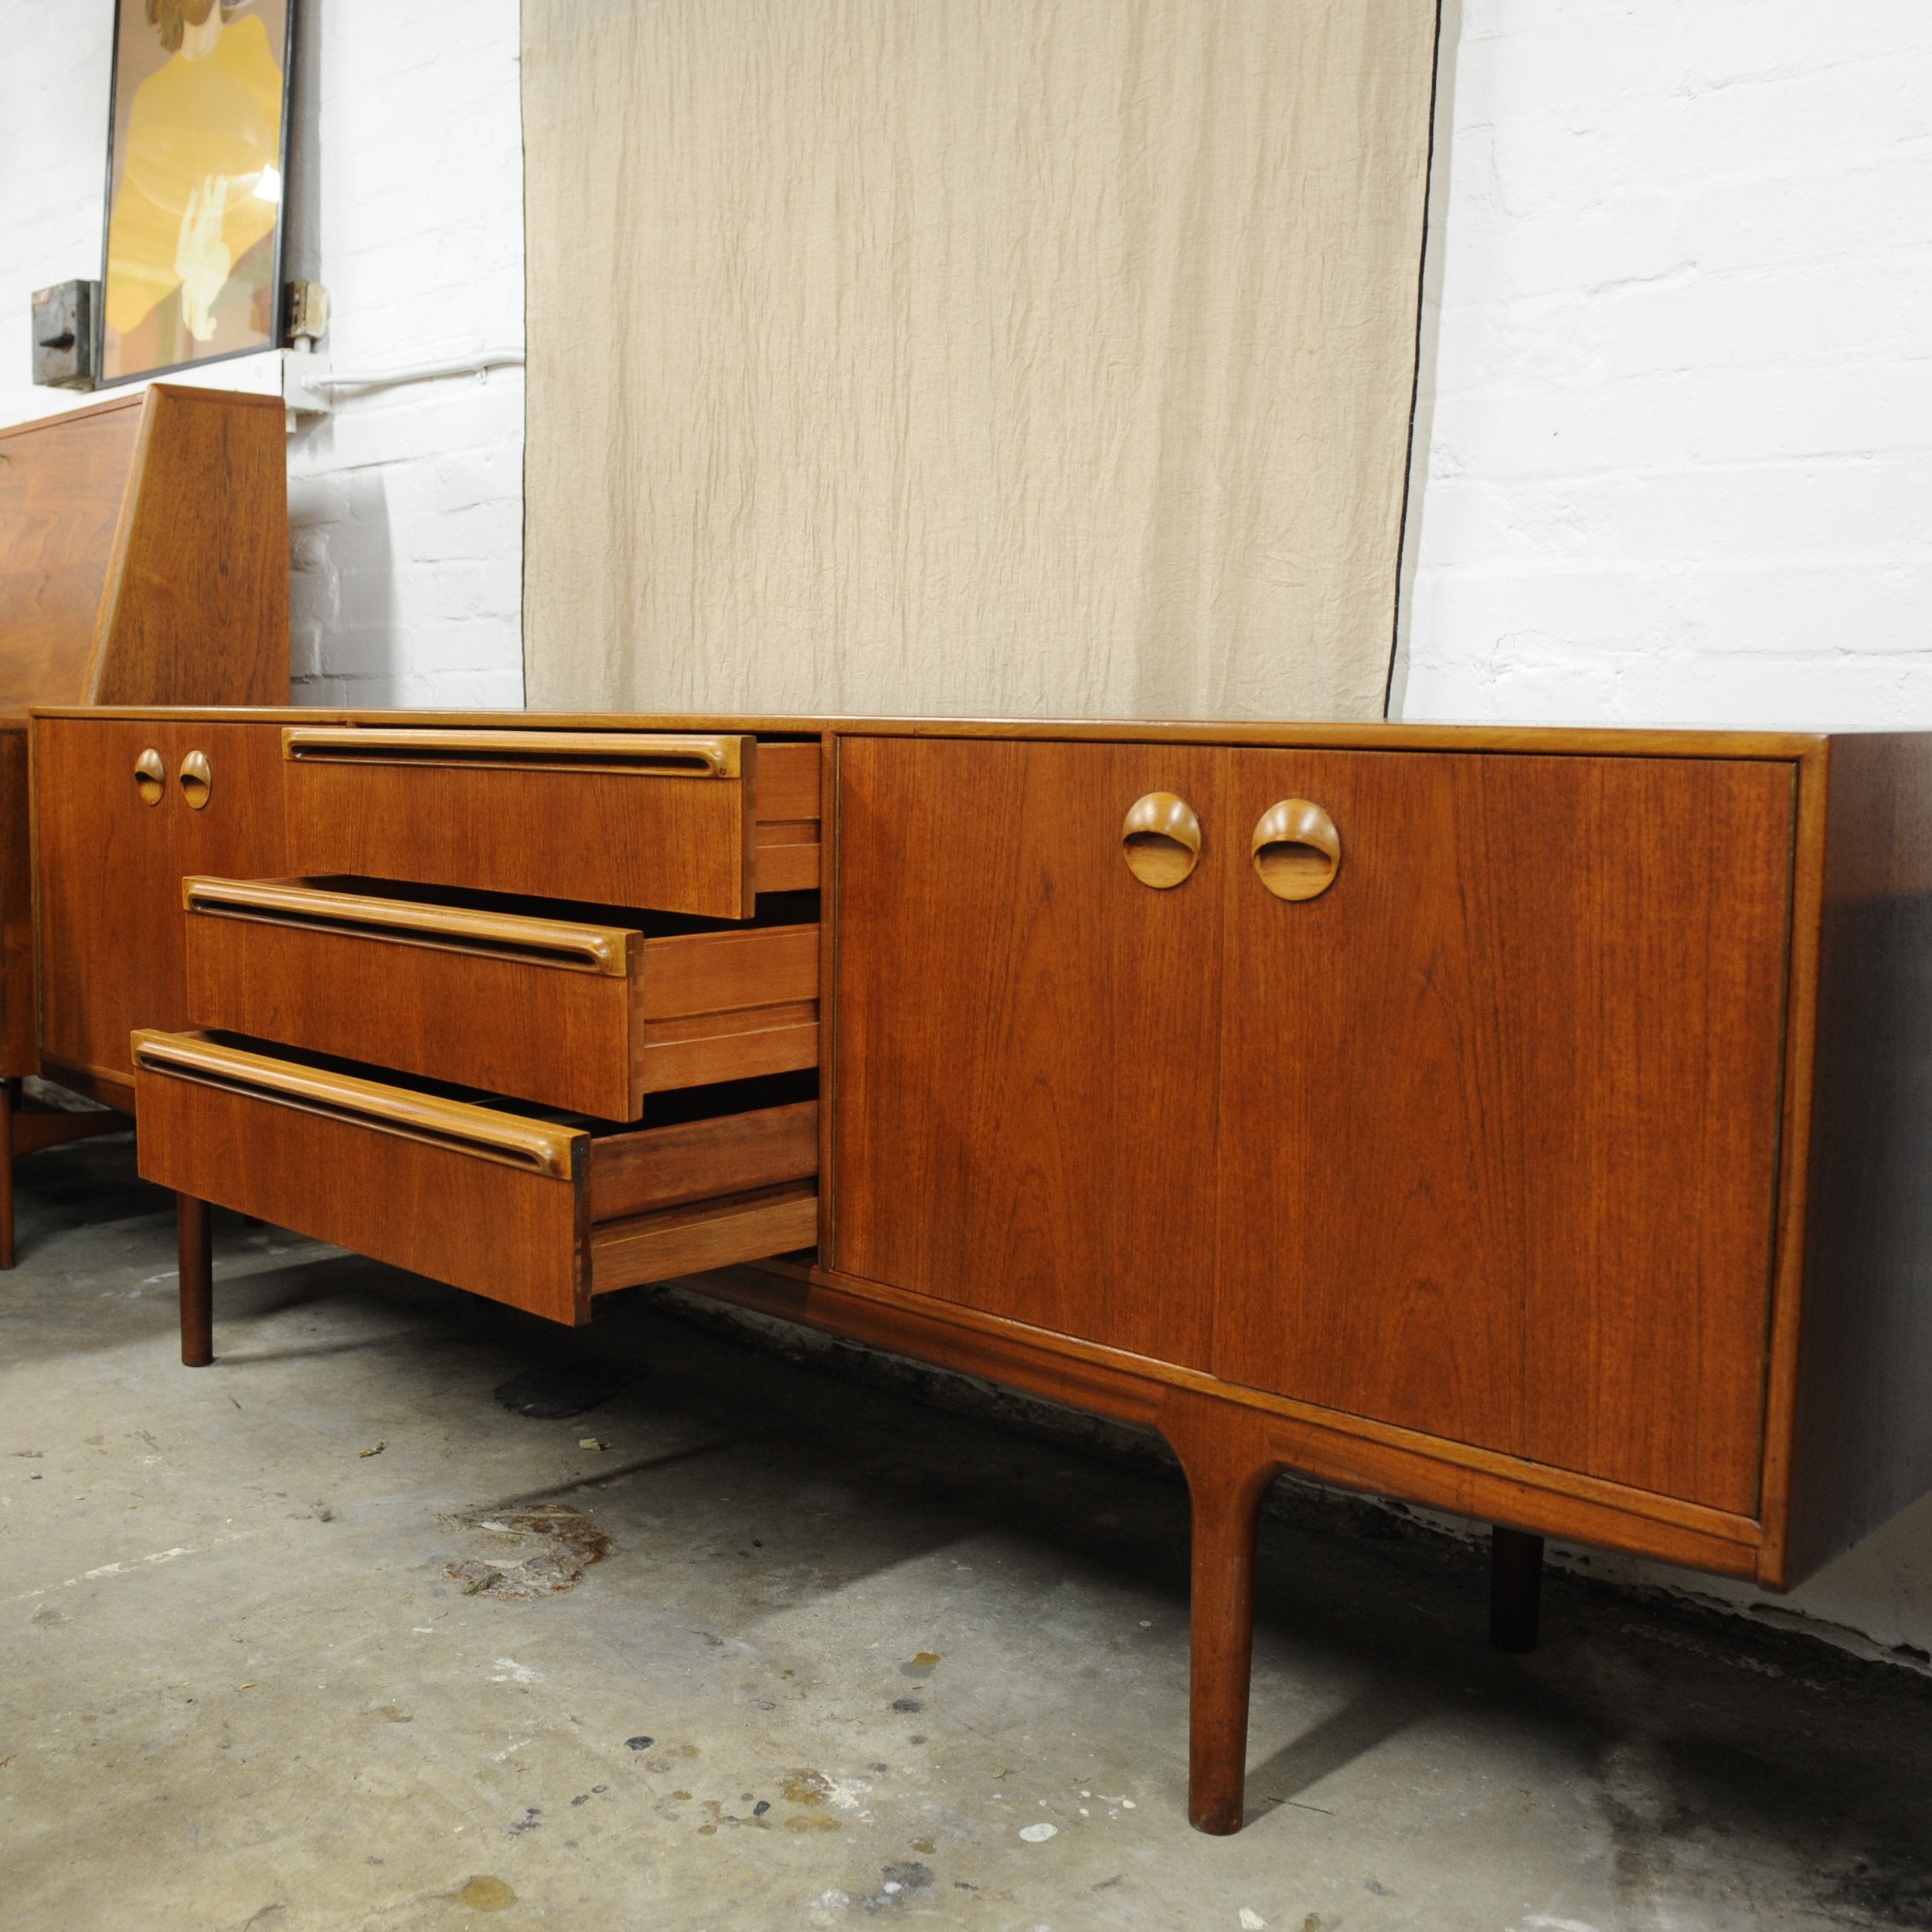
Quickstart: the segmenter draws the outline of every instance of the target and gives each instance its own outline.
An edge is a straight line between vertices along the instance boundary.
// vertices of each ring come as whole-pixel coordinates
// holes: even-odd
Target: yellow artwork
[[[114,141],[104,283],[103,379],[113,380],[275,343],[276,243],[281,207],[285,77],[290,0],[121,0],[114,91]]]

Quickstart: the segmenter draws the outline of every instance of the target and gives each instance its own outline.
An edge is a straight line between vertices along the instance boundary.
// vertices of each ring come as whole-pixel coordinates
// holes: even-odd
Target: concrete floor
[[[269,1230],[219,1225],[216,1367],[176,1366],[169,1204],[134,1179],[129,1144],[106,1140],[22,1162],[22,1262],[0,1299],[0,1924],[9,1930],[453,1932],[461,1927],[803,1929],[896,1918],[1009,1932],[1111,1927],[1342,1932],[1932,1926],[1932,1683],[1784,1634],[1555,1580],[1538,1655],[1507,1660],[1481,1643],[1483,1573],[1475,1552],[1356,1506],[1293,1499],[1267,1522],[1247,1830],[1215,1842],[1185,1825],[1185,1510],[1173,1479],[791,1361],[625,1294],[576,1335]],[[493,1394],[603,1372],[621,1388],[590,1413],[549,1420],[509,1410]]]

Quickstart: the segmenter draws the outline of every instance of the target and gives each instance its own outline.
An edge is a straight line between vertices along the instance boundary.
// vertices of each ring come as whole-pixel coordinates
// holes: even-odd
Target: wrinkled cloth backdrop
[[[533,707],[1217,717],[1379,716],[1389,661],[1413,384],[1437,16],[1430,0],[525,0],[522,30],[528,250],[527,691]]]

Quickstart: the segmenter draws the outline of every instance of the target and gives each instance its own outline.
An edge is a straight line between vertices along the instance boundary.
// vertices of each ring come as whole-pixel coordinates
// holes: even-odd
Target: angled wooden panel
[[[89,665],[143,420],[143,401],[136,395],[0,432],[0,716],[22,713],[30,703],[76,703],[90,697]],[[219,498],[199,505],[203,519],[218,522],[223,506]]]
[[[146,392],[139,446],[94,635],[83,696],[102,705],[286,705],[290,688],[285,416],[279,400],[154,385]]]
[[[1214,1230],[1215,1058],[1218,1045],[1220,906],[1208,868],[1173,889],[1151,889],[1124,862],[1123,820],[1145,794],[1181,794],[1200,817],[1210,858],[1221,835],[1219,798],[1226,753],[1197,747],[850,737],[840,747],[833,1240],[841,1271],[1181,1363],[1205,1366],[1209,1353]]]
[[[1241,849],[1226,856],[1227,1012],[1221,1049],[1220,1298],[1214,1357],[1217,1373],[1291,1397],[1750,1516],[1758,1509],[1794,809],[1794,767],[1787,763],[1243,750],[1232,754],[1229,813]],[[1277,802],[1300,798],[1325,807],[1340,834],[1342,863],[1332,888],[1301,903],[1274,898],[1247,860],[1249,831]]]

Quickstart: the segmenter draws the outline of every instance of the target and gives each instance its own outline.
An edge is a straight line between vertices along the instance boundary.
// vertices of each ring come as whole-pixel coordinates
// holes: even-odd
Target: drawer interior
[[[194,876],[185,881],[189,1016],[195,1025],[570,1108],[604,1120],[638,1121],[649,1094],[816,1066],[819,1043],[818,894],[770,894],[749,921],[730,921],[625,906],[333,874],[308,879],[247,882]]]
[[[289,1066],[376,1083],[400,1094],[417,1095],[487,1111],[509,1121],[528,1122],[587,1137],[583,1152],[592,1178],[592,1219],[634,1210],[628,1195],[612,1183],[607,1210],[600,1208],[597,1169],[602,1164],[613,1175],[622,1162],[641,1162],[657,1148],[680,1145],[707,1128],[716,1135],[727,1123],[807,1105],[815,1111],[819,1088],[817,1070],[805,1070],[696,1087],[665,1094],[655,1104],[648,1127],[610,1121],[563,1107],[526,1101],[450,1081],[414,1075],[356,1059],[322,1053],[220,1029],[206,1029],[196,1036]],[[816,1172],[815,1147],[810,1170]]]
[[[563,1321],[587,1320],[594,1295],[672,1276],[808,1248],[818,1240],[818,1084],[812,1070],[717,1083],[670,1095],[650,1127],[631,1128],[342,1058],[275,1046],[248,1036],[210,1032],[135,1036],[141,1172],[151,1180]]]

